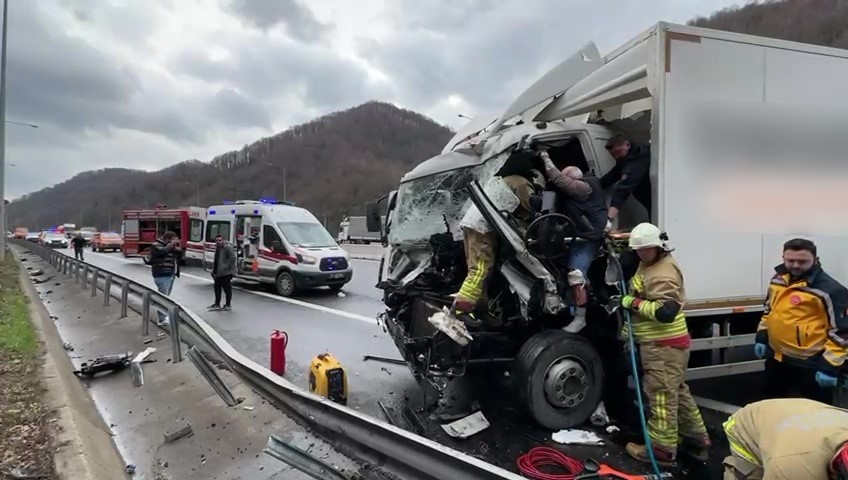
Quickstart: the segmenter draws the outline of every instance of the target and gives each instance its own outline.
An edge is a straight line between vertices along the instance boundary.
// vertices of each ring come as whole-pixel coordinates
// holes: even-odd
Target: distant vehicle
[[[112,232],[99,232],[94,234],[91,244],[92,251],[98,251],[103,252],[107,250],[114,251],[121,251],[124,242],[120,234]]]
[[[32,242],[37,243],[39,242],[40,234],[37,232],[32,232],[30,233],[26,233],[24,237],[26,240]]]
[[[91,244],[93,237],[96,232],[94,232],[87,230],[80,230],[78,233],[82,235],[82,236],[85,240],[87,245]]]
[[[29,232],[27,228],[21,227],[16,227],[14,234],[14,238],[22,239],[26,238]]]
[[[123,217],[122,233],[123,239],[122,251],[125,257],[138,256],[144,256],[152,244],[165,232],[170,230],[177,234],[186,253],[185,259],[199,263],[203,261],[204,249],[203,236],[206,217],[206,209],[198,207],[181,207],[170,209],[163,205],[153,209],[142,209],[124,210]]]
[[[340,224],[340,229],[337,240],[341,243],[362,244],[369,244],[372,242],[380,243],[380,236],[379,232],[369,232],[367,228],[365,216],[351,216],[345,218]]]
[[[328,286],[332,291],[339,291],[352,278],[353,272],[346,252],[340,248],[332,236],[309,211],[289,204],[281,204],[276,202],[243,200],[230,204],[210,207],[207,215],[205,264],[207,269],[211,269],[215,251],[215,237],[220,234],[225,239],[233,243],[238,253],[237,277],[275,285],[277,292],[283,296],[293,296],[299,288]]]
[[[53,231],[45,232],[42,237],[40,243],[44,246],[52,248],[66,248],[68,245],[68,241],[62,233]]]

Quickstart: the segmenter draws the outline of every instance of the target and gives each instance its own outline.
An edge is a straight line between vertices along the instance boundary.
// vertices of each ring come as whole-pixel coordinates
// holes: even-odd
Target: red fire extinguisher
[[[271,370],[278,375],[284,375],[286,368],[286,349],[288,341],[288,337],[287,333],[276,329],[271,335]]]

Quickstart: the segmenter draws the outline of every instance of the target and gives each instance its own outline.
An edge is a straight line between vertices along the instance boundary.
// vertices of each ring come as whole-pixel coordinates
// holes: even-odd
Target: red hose
[[[517,461],[517,465],[521,474],[527,478],[534,480],[574,480],[582,472],[584,467],[583,463],[570,457],[555,449],[548,447],[534,447],[527,453],[519,457]],[[568,473],[546,473],[540,470],[539,467],[557,467],[564,470]]]

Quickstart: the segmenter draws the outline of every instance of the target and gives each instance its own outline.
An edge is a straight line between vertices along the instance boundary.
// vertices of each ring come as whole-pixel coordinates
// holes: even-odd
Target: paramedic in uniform
[[[493,231],[473,203],[459,224],[462,230],[467,267],[467,275],[459,291],[455,295],[452,310],[458,314],[471,314],[484,295],[486,282],[494,265],[497,251],[497,233]],[[539,156],[527,151],[518,151],[512,153],[499,171],[486,183],[484,190],[495,205],[501,210],[511,211],[514,218],[518,219],[521,228],[527,228],[531,215],[530,197],[535,194],[539,186],[534,183],[541,181],[540,162]]]
[[[845,365],[848,330],[848,290],[824,271],[820,265],[815,244],[809,240],[797,238],[784,243],[783,263],[776,268],[769,286],[763,314],[756,336],[755,351],[758,358],[765,358],[766,385],[764,394],[769,398],[783,398],[797,395],[826,403],[832,403],[831,387],[835,387]]]
[[[569,166],[560,171],[555,165],[546,151],[541,151],[540,155],[544,162],[546,176],[556,187],[566,195],[565,212],[574,223],[577,236],[581,238],[575,242],[569,251],[568,262],[568,282],[571,287],[576,307],[573,321],[563,329],[570,333],[577,333],[587,324],[585,319],[587,298],[585,285],[589,268],[600,247],[608,223],[605,199],[600,180],[592,175],[585,176],[577,166]]]
[[[705,461],[711,443],[700,412],[684,380],[689,358],[691,340],[683,311],[686,299],[683,276],[663,239],[660,230],[650,223],[641,223],[632,230],[629,240],[630,249],[635,250],[640,260],[636,273],[630,282],[629,294],[621,297],[621,307],[630,311],[634,341],[639,345],[643,374],[643,388],[649,404],[650,416],[647,427],[656,460],[665,465],[675,462],[679,443],[680,448],[699,460]],[[633,458],[646,463],[650,460],[646,445],[627,443],[626,450]]]
[[[826,480],[831,479],[848,480],[848,447],[848,411],[807,399],[774,399],[752,403],[739,410],[723,424],[730,448],[730,455],[724,459],[724,480],[756,479],[775,480],[781,479]]]
[[[651,221],[652,209],[652,197],[650,175],[651,156],[649,144],[633,144],[620,134],[609,139],[604,147],[616,161],[616,165],[606,174],[601,179],[601,185],[606,189],[611,187],[610,204],[608,211],[608,217],[611,222],[616,219],[622,206],[631,195],[647,210],[648,220]]]

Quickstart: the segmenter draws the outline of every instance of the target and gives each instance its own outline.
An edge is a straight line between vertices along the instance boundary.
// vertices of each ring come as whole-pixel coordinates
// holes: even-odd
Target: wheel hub
[[[545,376],[544,389],[548,403],[558,408],[572,408],[577,406],[585,400],[589,385],[584,367],[578,361],[565,357],[552,362]]]

